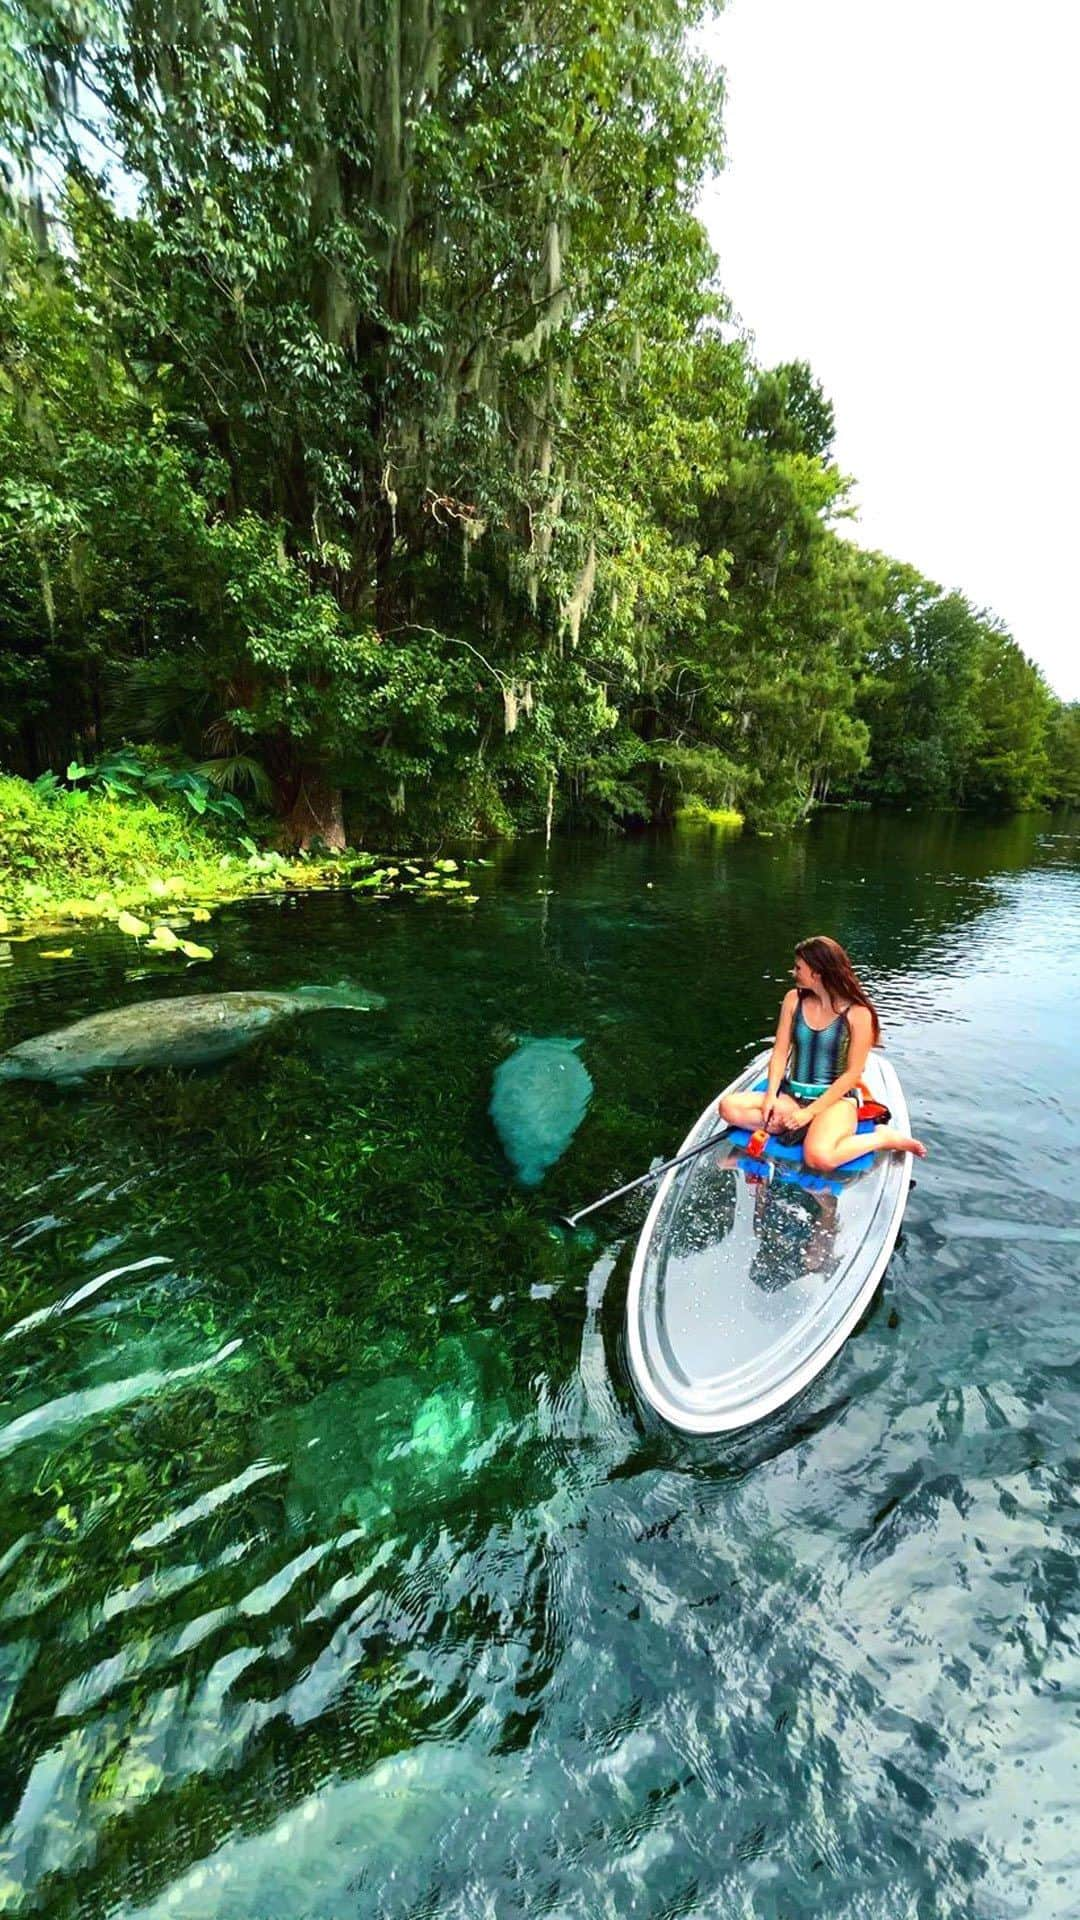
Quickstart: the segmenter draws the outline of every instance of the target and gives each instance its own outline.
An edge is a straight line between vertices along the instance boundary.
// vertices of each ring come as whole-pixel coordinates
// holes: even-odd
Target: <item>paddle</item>
[[[704,1141],[699,1146],[669,1160],[572,1213],[555,1216],[558,1224],[572,1232],[576,1232],[578,1222],[586,1216],[639,1187],[657,1178],[664,1173],[696,1157],[725,1138],[729,1130],[726,1125],[722,1130]]]

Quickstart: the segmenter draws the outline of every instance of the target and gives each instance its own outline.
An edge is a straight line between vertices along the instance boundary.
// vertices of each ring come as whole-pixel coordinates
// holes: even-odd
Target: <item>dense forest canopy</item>
[[[722,82],[695,50],[699,0],[564,0],[490,8],[474,0],[359,0],[350,10],[306,0],[268,9],[250,0],[4,0],[0,12],[0,689],[0,765],[28,776],[141,739],[277,812],[291,840],[417,839],[433,832],[665,818],[687,803],[735,807],[760,824],[794,821],[825,799],[1022,807],[1080,795],[1080,709],[1061,705],[1000,623],[893,560],[860,551],[842,532],[851,485],[832,460],[833,411],[806,364],[761,368],[729,319],[716,261],[695,211],[702,182],[722,161]]]

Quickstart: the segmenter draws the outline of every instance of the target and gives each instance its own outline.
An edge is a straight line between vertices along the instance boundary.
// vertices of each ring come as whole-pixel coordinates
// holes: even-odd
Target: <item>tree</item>
[[[561,633],[578,632],[588,600],[600,506],[574,457],[574,364],[597,335],[601,354],[628,356],[642,323],[668,302],[667,336],[696,319],[712,262],[689,204],[719,148],[719,86],[687,45],[699,6],[670,0],[649,11],[561,0],[536,23],[530,10],[376,0],[334,15],[305,0],[273,17],[247,0],[215,10],[143,0],[125,9],[125,38],[83,60],[82,77],[103,101],[109,135],[141,190],[137,214],[120,214],[74,140],[66,153],[74,281],[133,384],[150,394],[209,514],[233,521],[248,513],[282,530],[287,554],[358,630],[382,634],[386,652],[420,658],[413,635],[442,621],[455,572],[469,561],[472,587],[455,592],[463,631],[445,637],[490,662],[472,724],[474,742],[487,731],[486,702],[523,683],[520,664],[559,654]],[[381,747],[388,774],[396,742],[392,719]]]
[[[1046,743],[1053,707],[1052,696],[1037,666],[1023,655],[1009,635],[1000,628],[985,626],[983,632],[975,710],[977,729],[968,781],[968,795],[974,802],[1021,810],[1036,806],[1047,788],[1049,768]]]
[[[747,431],[750,438],[759,440],[778,454],[800,453],[827,464],[835,433],[834,409],[806,362],[792,362],[763,372],[758,376],[748,412]]]
[[[869,764],[859,791],[886,802],[946,806],[963,802],[978,730],[975,706],[984,642],[984,627],[960,594],[947,595],[912,569],[875,556],[871,592],[877,596],[856,708],[870,732]]]
[[[618,0],[482,7],[477,0],[361,0],[351,9],[192,0],[13,0],[0,56],[9,185],[40,155],[55,176],[48,233],[9,221],[0,309],[0,744],[27,772],[140,731],[271,798],[289,839],[341,841],[346,797],[362,827],[384,839],[566,819],[663,819],[692,797],[743,808],[758,823],[796,820],[833,793],[946,805],[971,797],[1019,805],[1046,786],[1047,701],[1011,641],[962,599],[838,538],[850,485],[832,460],[833,408],[804,361],[762,370],[733,330],[695,198],[721,153],[721,85],[692,46],[705,0],[660,0],[647,12]]]
[[[1053,804],[1068,807],[1080,806],[1080,702],[1058,703],[1052,712],[1047,734],[1048,772],[1045,795]]]

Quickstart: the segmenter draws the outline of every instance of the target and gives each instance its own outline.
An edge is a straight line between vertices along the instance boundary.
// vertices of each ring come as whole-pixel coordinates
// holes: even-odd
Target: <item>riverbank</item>
[[[62,933],[81,923],[182,911],[182,903],[197,909],[257,894],[297,888],[347,888],[376,895],[397,891],[432,891],[455,895],[466,905],[475,900],[456,860],[381,856],[369,851],[286,856],[265,841],[211,824],[188,809],[142,797],[120,800],[98,793],[45,795],[18,777],[0,776],[0,935]]]
[[[168,903],[218,904],[256,894],[300,888],[349,888],[361,892],[430,891],[456,894],[466,906],[475,900],[459,868],[490,864],[478,858],[461,862],[418,853],[346,849],[341,853],[282,854],[266,828],[241,832],[195,813],[182,802],[160,802],[143,795],[119,798],[105,793],[58,788],[46,793],[17,776],[0,775],[0,935],[66,932],[79,923],[116,920],[119,914],[159,913]],[[694,803],[678,810],[674,825],[739,829],[744,823],[740,813]]]
[[[97,793],[44,795],[23,779],[0,776],[0,928],[30,930],[88,920],[114,918],[119,911],[150,907],[170,895],[199,901],[223,900],[301,880],[306,884],[338,883],[340,863],[310,858],[287,860],[248,837],[207,825],[190,809],[141,797],[119,800]]]

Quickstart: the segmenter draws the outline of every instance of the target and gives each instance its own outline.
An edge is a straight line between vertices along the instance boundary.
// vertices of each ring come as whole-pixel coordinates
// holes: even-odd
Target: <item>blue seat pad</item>
[[[803,1164],[803,1154],[802,1145],[785,1145],[770,1136],[760,1158]],[[870,1170],[874,1163],[874,1154],[866,1154],[844,1163],[841,1167],[831,1170],[831,1178]],[[742,1147],[748,1145],[752,1136],[750,1130],[733,1128],[728,1136],[733,1146]],[[877,1123],[871,1121],[859,1121],[856,1130],[858,1134],[870,1133]],[[761,1080],[751,1089],[756,1092],[765,1092],[767,1080]]]

